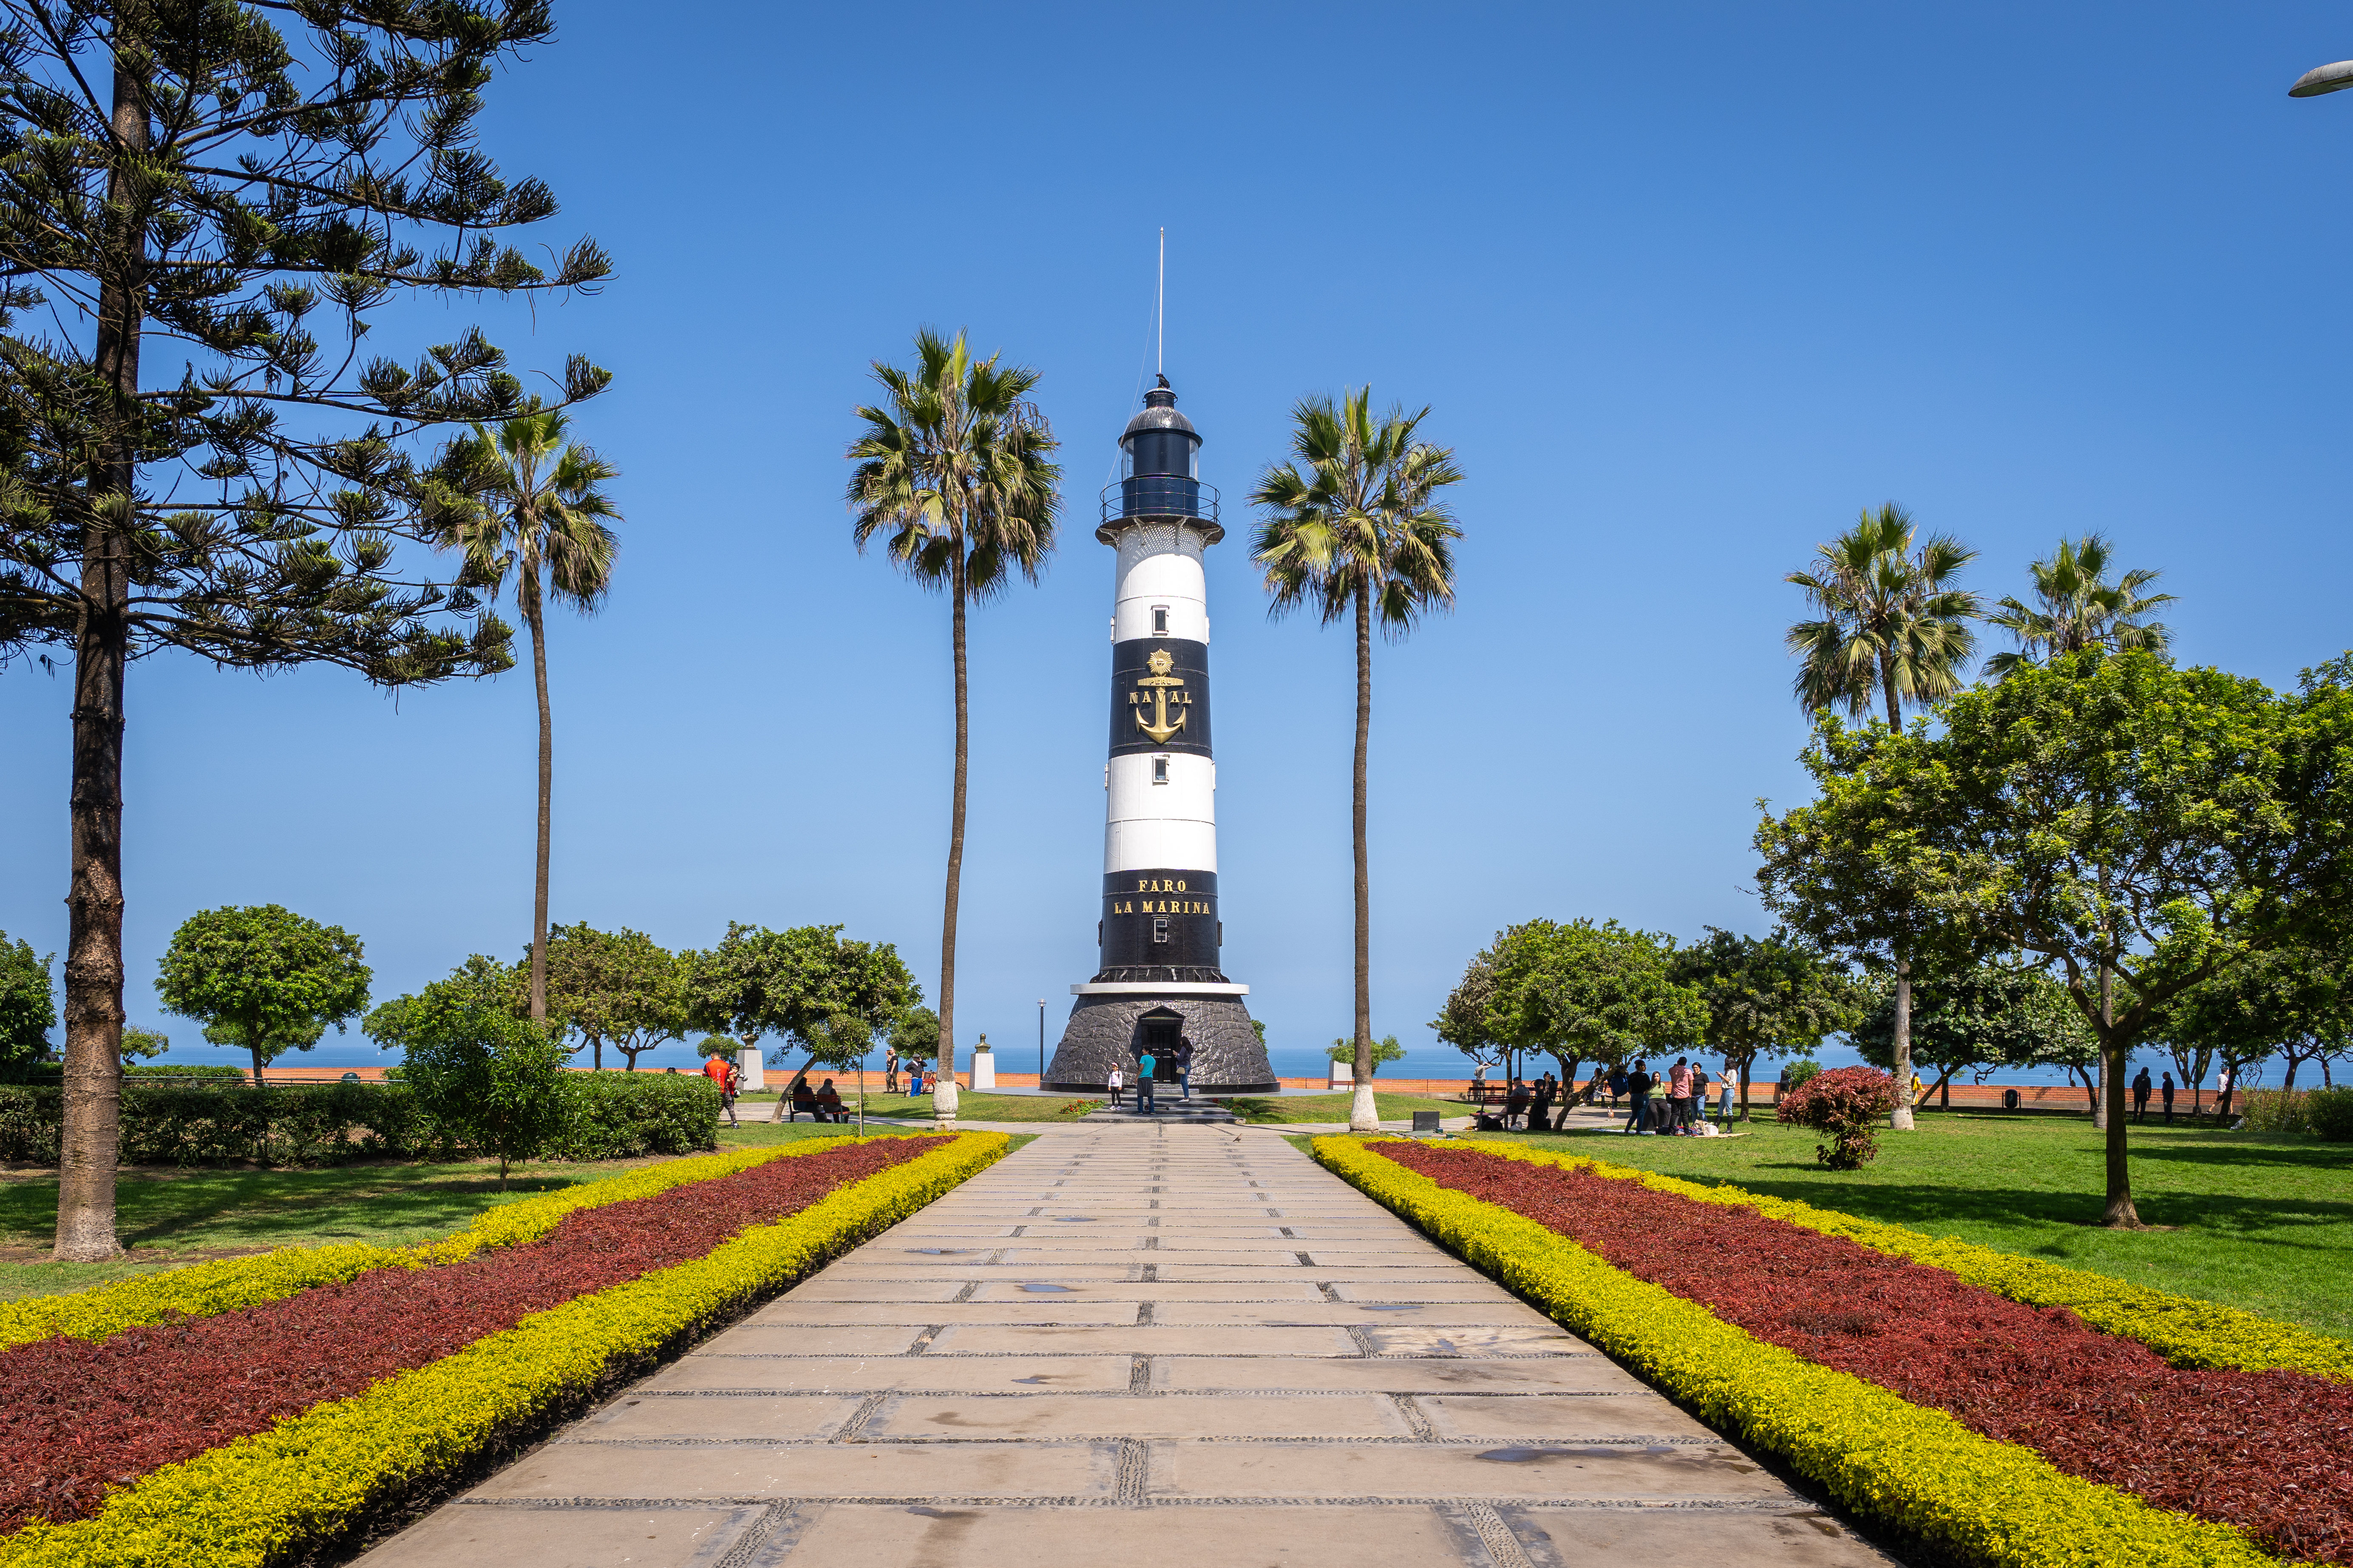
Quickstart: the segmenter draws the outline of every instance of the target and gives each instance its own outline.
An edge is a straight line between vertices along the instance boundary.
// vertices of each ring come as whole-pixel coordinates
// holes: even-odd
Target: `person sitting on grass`
[[[846,1122],[849,1118],[833,1080],[828,1077],[817,1092],[815,1108],[818,1120],[838,1123]]]
[[[807,1113],[815,1121],[818,1119],[816,1095],[805,1075],[796,1077],[790,1087],[787,1122],[795,1120],[798,1114]]]

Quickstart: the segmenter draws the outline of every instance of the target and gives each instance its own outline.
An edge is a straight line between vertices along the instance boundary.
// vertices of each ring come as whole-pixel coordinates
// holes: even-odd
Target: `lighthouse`
[[[1099,966],[1092,980],[1070,987],[1076,1000],[1044,1081],[1055,1089],[1102,1089],[1115,1068],[1132,1083],[1146,1051],[1156,1059],[1155,1078],[1172,1087],[1181,1064],[1188,1063],[1197,1093],[1264,1092],[1278,1085],[1245,1006],[1248,988],[1224,973],[1216,835],[1217,771],[1213,742],[1204,553],[1222,538],[1216,489],[1198,481],[1199,437],[1163,375],[1121,436],[1121,479],[1104,491],[1098,541],[1115,550],[1104,851],[1098,931]]]

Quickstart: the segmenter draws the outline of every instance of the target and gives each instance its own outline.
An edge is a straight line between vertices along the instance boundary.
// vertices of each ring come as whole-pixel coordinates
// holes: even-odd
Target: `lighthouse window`
[[[1153,924],[1153,941],[1156,943],[1167,943],[1170,940],[1169,929],[1170,923],[1167,918],[1155,918]]]
[[[1169,631],[1168,617],[1168,607],[1164,605],[1156,605],[1152,607],[1152,630],[1156,635],[1165,635]]]
[[[1164,755],[1153,757],[1152,782],[1155,784],[1166,784],[1169,783],[1169,758]]]

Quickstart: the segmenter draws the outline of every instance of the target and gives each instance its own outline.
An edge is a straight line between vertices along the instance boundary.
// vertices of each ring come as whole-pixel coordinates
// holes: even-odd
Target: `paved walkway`
[[[1619,1368],[1268,1133],[1206,1128],[1052,1127],[1026,1148],[609,1403],[363,1559],[369,1568],[1095,1568],[1121,1564],[1232,1568],[1738,1564],[1743,1568],[1884,1568],[1886,1560]]]

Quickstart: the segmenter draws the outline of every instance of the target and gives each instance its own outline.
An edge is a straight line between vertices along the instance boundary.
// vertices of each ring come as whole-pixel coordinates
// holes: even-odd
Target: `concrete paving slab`
[[[1548,1321],[1520,1303],[1338,1303],[1320,1300],[1292,1303],[1221,1302],[1155,1302],[1151,1321],[1161,1326],[1209,1326],[1256,1323],[1281,1326],[1323,1325],[1347,1328],[1374,1328],[1399,1322],[1435,1327],[1489,1327],[1543,1328]],[[934,1306],[934,1313],[950,1310]]]
[[[1153,1497],[1496,1499],[1566,1498],[1687,1503],[1705,1500],[1747,1501],[1789,1495],[1764,1468],[1726,1445],[1606,1445],[1511,1446],[1490,1449],[1457,1446],[1306,1444],[1224,1445],[1155,1442],[1151,1447],[1146,1493]]]
[[[1486,1356],[1590,1352],[1591,1346],[1548,1323],[1538,1325],[1503,1327],[1392,1326],[1384,1324],[1367,1326],[1363,1332],[1369,1348],[1380,1354]]]
[[[1105,1563],[1166,1568],[1177,1563],[1215,1564],[1219,1568],[1421,1568],[1493,1567],[1474,1536],[1428,1508],[1248,1507],[1100,1510],[1016,1509],[952,1506],[914,1509],[833,1504],[818,1510],[792,1544],[789,1557],[752,1560],[760,1568],[785,1563],[838,1568],[940,1568],[949,1565],[1018,1564],[1022,1568],[1104,1568]]]
[[[929,1357],[809,1359],[790,1356],[754,1357],[699,1354],[687,1357],[649,1378],[639,1386],[659,1391],[702,1392],[723,1390],[770,1391],[778,1393],[1004,1390],[1026,1387],[1062,1390],[1119,1390],[1132,1385],[1134,1358],[1038,1356],[1015,1358]]]
[[[1293,1390],[1312,1392],[1470,1393],[1647,1393],[1644,1385],[1604,1357],[1561,1356],[1502,1360],[1381,1358],[1364,1360],[1288,1361],[1279,1358],[1210,1357],[1170,1358],[1152,1363],[1153,1386],[1175,1391]]]
[[[918,1439],[1122,1437],[1309,1437],[1409,1438],[1416,1435],[1409,1419],[1393,1398],[1366,1394],[1284,1400],[1253,1396],[1058,1395],[1044,1394],[991,1397],[904,1395],[889,1400],[860,1429],[864,1438]]]
[[[1271,1301],[1319,1301],[1326,1299],[1309,1278],[1286,1281],[1273,1280],[1201,1284],[1151,1281],[1082,1284],[1068,1294],[1097,1300],[1166,1302]],[[1018,1282],[983,1281],[968,1299],[976,1302],[1008,1300],[1025,1294]]]
[[[1442,1437],[1506,1441],[1652,1436],[1713,1441],[1714,1433],[1683,1411],[1644,1390],[1638,1393],[1493,1396],[1472,1394],[1423,1394],[1416,1402],[1434,1431]]]
[[[861,1325],[799,1326],[787,1331],[772,1324],[746,1323],[730,1334],[731,1348],[739,1353],[783,1353],[831,1356],[889,1356],[911,1353],[923,1331],[922,1323],[869,1322]],[[922,1307],[913,1310],[920,1319]],[[789,1333],[789,1343],[780,1336]]]
[[[863,1394],[655,1395],[628,1394],[600,1408],[565,1431],[569,1437],[606,1439],[666,1439],[704,1437],[826,1440],[836,1436],[863,1404]]]
[[[1109,1324],[1134,1322],[1137,1303],[1124,1300],[1017,1294],[1013,1300],[900,1305],[874,1303],[828,1302],[796,1303],[786,1298],[747,1321],[747,1325],[781,1327],[890,1322],[918,1327],[961,1323],[1046,1323]],[[1155,1321],[1167,1321],[1155,1311]]]
[[[1155,1326],[1039,1328],[1018,1325],[954,1325],[933,1341],[928,1355],[1004,1354],[1246,1355],[1256,1357],[1360,1357],[1363,1350],[1344,1330],[1322,1327],[1291,1329],[1258,1327],[1230,1331],[1199,1328],[1162,1328]]]
[[[690,1508],[551,1510],[453,1506],[438,1510],[367,1553],[370,1568],[438,1568],[451,1563],[495,1564],[500,1568],[714,1568],[733,1544],[765,1511],[758,1506],[705,1506]]]
[[[986,1496],[1006,1499],[1108,1495],[1117,1469],[1116,1444],[981,1444],[925,1447],[920,1457],[900,1445],[689,1445],[556,1441],[533,1451],[483,1484],[471,1495],[491,1500],[562,1498],[713,1500],[849,1497]]]
[[[1662,1511],[1582,1510],[1522,1506],[1496,1510],[1501,1521],[1526,1548],[1532,1561],[1583,1568],[1687,1568],[1694,1564],[1730,1563],[1744,1568],[1890,1568],[1889,1560],[1827,1514],[1806,1507],[1762,1512],[1681,1510]]]

